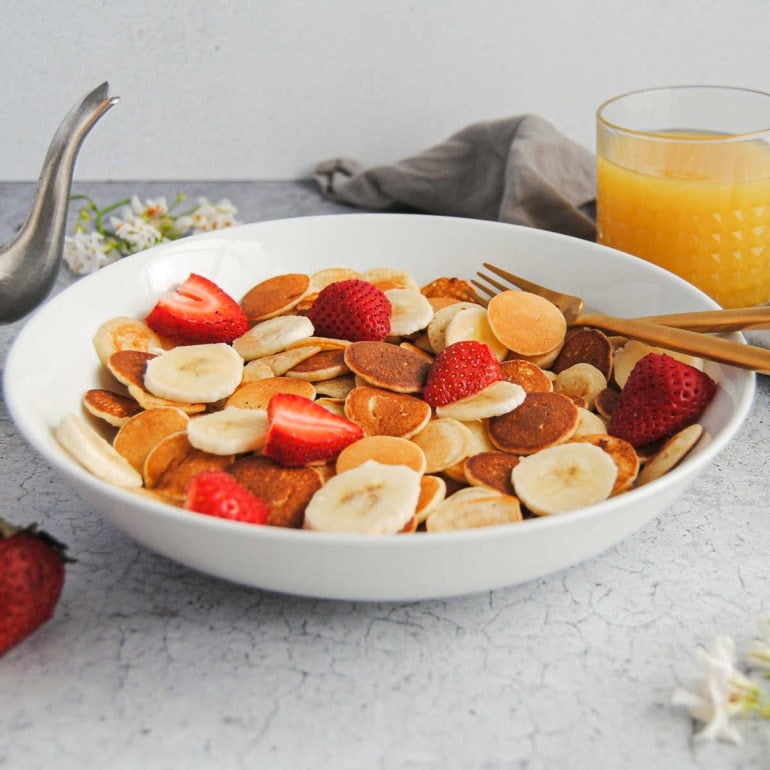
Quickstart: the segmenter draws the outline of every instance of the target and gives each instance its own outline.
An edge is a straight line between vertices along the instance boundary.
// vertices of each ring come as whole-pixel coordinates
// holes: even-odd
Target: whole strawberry
[[[389,336],[391,327],[392,306],[383,291],[369,282],[359,279],[350,279],[329,284],[320,291],[308,313],[308,317],[313,324],[316,335],[330,337],[352,341],[383,341]]]
[[[501,366],[493,351],[487,344],[473,340],[465,340],[451,344],[436,356],[427,377],[423,393],[424,400],[434,408],[458,401],[480,391],[493,382],[502,379],[502,371]]]
[[[152,330],[165,339],[177,345],[188,345],[223,342],[229,343],[249,330],[249,322],[245,313],[238,303],[216,284],[206,277],[193,273],[174,289],[161,296],[145,320]]]
[[[225,471],[214,470],[200,472],[189,479],[186,485],[185,509],[195,512],[226,519],[254,524],[265,524],[269,514],[269,508],[266,502],[239,483],[235,477]]]
[[[636,447],[669,437],[698,420],[714,396],[718,386],[707,374],[666,354],[650,353],[638,361],[628,378],[611,417],[608,432],[627,441]]]
[[[41,625],[52,617],[60,597],[65,577],[66,547],[49,535],[32,525],[26,528],[17,528],[0,519],[0,656],[27,637]]]

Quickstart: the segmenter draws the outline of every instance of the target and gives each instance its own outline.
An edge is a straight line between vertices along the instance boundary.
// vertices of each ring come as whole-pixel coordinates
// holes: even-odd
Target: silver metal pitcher
[[[47,296],[54,284],[62,258],[68,207],[75,161],[82,141],[93,126],[120,98],[108,96],[108,83],[104,82],[82,99],[69,113],[59,127],[50,144],[41,172],[32,208],[24,224],[12,241],[0,249],[0,323],[8,323],[20,319],[39,305]]]

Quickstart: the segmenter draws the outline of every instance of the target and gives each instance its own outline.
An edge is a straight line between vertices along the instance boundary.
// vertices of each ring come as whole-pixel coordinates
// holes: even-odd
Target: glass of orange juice
[[[627,93],[604,102],[597,112],[597,241],[648,260],[690,281],[726,308],[760,304],[770,299],[770,93],[746,89],[716,86],[678,86]]]

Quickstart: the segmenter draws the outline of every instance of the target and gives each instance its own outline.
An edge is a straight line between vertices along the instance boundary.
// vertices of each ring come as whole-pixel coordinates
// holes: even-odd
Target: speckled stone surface
[[[443,768],[608,770],[770,768],[770,721],[742,719],[743,745],[692,743],[693,723],[684,712],[669,705],[674,686],[692,687],[699,674],[692,652],[720,632],[734,636],[739,651],[753,638],[757,616],[770,609],[770,501],[769,497],[770,379],[760,376],[753,412],[737,437],[690,490],[649,526],[599,557],[540,580],[487,593],[439,601],[374,604],[311,600],[243,588],[200,574],[150,552],[103,522],[25,445],[0,404],[0,513],[16,523],[39,522],[69,545],[74,556],[55,618],[0,660],[0,768],[11,770],[118,768],[383,768]],[[131,183],[80,184],[103,204],[129,194],[231,198],[243,222],[350,210],[322,200],[311,183]],[[5,242],[23,219],[34,191],[31,184],[0,184],[0,229]],[[0,328],[1,360],[21,327],[22,322]],[[57,290],[73,280],[64,269]],[[45,353],[41,350],[41,376],[45,376]]]

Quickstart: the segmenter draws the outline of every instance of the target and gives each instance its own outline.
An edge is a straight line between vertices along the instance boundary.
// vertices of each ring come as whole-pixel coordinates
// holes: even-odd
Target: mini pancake
[[[598,414],[605,419],[609,420],[617,404],[620,395],[618,391],[613,388],[605,388],[597,393],[595,397],[595,408]]]
[[[519,385],[527,392],[551,392],[553,388],[552,382],[544,370],[535,364],[527,360],[514,358],[502,362],[501,366],[503,379]]]
[[[170,435],[161,440],[148,454],[144,463],[143,474],[146,488],[151,489],[167,497],[182,501],[186,497],[185,487],[188,480],[198,473],[209,470],[222,470],[233,461],[233,456],[214,455],[194,448],[189,442],[185,430]]]
[[[529,393],[521,405],[509,413],[491,418],[488,424],[489,437],[493,444],[500,450],[520,455],[528,455],[545,448],[565,442],[575,433],[579,419],[578,408],[570,398],[558,393]]]
[[[351,344],[351,341],[328,337],[311,336],[291,343],[287,346],[288,350],[300,347],[309,346],[318,347],[322,350],[339,349],[344,349]]]
[[[359,272],[353,269],[337,267],[338,268],[328,268],[318,271],[310,276],[310,285],[306,294],[297,306],[297,310],[305,312],[310,308],[317,297],[319,292],[328,285],[332,283],[361,277]]]
[[[142,407],[132,398],[104,389],[90,389],[84,394],[83,403],[88,412],[115,427],[121,427],[132,417],[142,411]]]
[[[355,386],[355,377],[351,374],[326,380],[322,380],[314,383],[317,395],[337,399],[345,399]]]
[[[288,349],[248,362],[247,366],[252,363],[264,363],[271,371],[271,376],[282,376],[287,373],[291,369],[321,350],[320,346],[303,346],[301,347]]]
[[[590,443],[597,446],[610,455],[617,467],[617,476],[611,492],[611,496],[629,489],[634,483],[639,473],[640,463],[634,447],[626,441],[617,437],[605,434],[595,434],[597,435],[574,436],[570,441]]]
[[[425,472],[426,459],[422,449],[410,440],[398,437],[397,436],[367,436],[347,446],[337,457],[336,466],[337,474],[358,466],[371,459],[386,465],[404,465],[421,474]]]
[[[187,414],[198,414],[206,411],[207,405],[203,403],[194,403],[176,402],[156,396],[150,393],[142,387],[134,384],[129,384],[128,389],[129,395],[137,401],[142,408],[146,410],[163,407],[175,407],[181,410]]]
[[[519,462],[519,456],[499,451],[488,451],[478,453],[467,458],[464,464],[464,470],[466,478],[469,484],[495,490],[508,495],[514,495],[511,477],[511,471]]]
[[[609,337],[600,330],[591,328],[583,328],[571,332],[567,337],[558,355],[551,368],[557,374],[575,364],[586,363],[593,365],[608,379],[611,375],[614,349]]]
[[[272,277],[252,287],[243,297],[240,304],[251,324],[288,312],[298,305],[309,289],[311,279],[308,275],[297,273],[288,273]]]
[[[677,433],[666,441],[658,451],[646,463],[639,475],[637,485],[640,486],[656,479],[667,473],[677,465],[691,450],[703,435],[703,427],[698,424],[692,424]]]
[[[490,299],[487,307],[489,324],[498,340],[514,353],[525,356],[537,356],[547,354],[563,343],[567,327],[565,318],[555,305],[542,297],[528,292],[511,290],[501,292]]]
[[[262,359],[256,359],[245,363],[243,373],[242,382],[247,382],[256,381],[262,379],[270,378],[277,375],[272,368]]]
[[[277,393],[287,393],[301,396],[311,399],[315,398],[315,389],[311,383],[286,377],[273,377],[241,384],[225,403],[225,407],[234,406],[241,408],[259,408],[266,409],[271,397]]]
[[[423,286],[420,290],[422,294],[428,298],[447,298],[457,301],[475,302],[480,305],[480,300],[476,291],[470,283],[463,279],[455,277],[440,277]]]
[[[155,354],[146,351],[128,350],[119,350],[111,355],[107,362],[107,367],[116,379],[126,386],[135,385],[144,389],[144,374],[148,361],[155,358]]]
[[[363,385],[353,388],[348,394],[345,401],[345,415],[351,420],[359,425],[366,436],[385,435],[409,438],[420,431],[428,424],[432,413],[429,404],[418,397]]]
[[[348,368],[371,385],[402,393],[419,393],[423,388],[431,363],[422,355],[386,342],[362,341],[353,343],[345,349],[344,361]]]
[[[480,494],[464,495],[465,490],[461,490],[448,497],[431,511],[426,520],[426,531],[431,532],[451,531],[514,523],[522,520],[521,508],[518,498],[491,490],[479,488],[470,488]]]
[[[461,422],[452,418],[438,418],[431,421],[419,432],[410,439],[421,448],[426,458],[426,467],[425,472],[430,474],[441,472],[454,465],[463,461],[468,455],[473,443],[473,437],[469,428]]]
[[[404,340],[399,343],[399,346],[405,349],[415,353],[424,357],[428,362],[433,363],[434,357],[431,353],[412,342]]]
[[[408,271],[401,269],[389,267],[376,267],[365,270],[361,275],[361,279],[365,280],[377,286],[384,291],[391,288],[404,288],[419,291],[419,285],[413,276]]]
[[[177,407],[160,407],[145,410],[133,417],[120,428],[113,441],[113,445],[117,452],[127,459],[131,465],[141,473],[143,471],[146,459],[153,448],[169,435],[185,431],[190,417]]]
[[[161,340],[144,321],[122,316],[106,320],[99,328],[93,338],[94,346],[102,365],[106,366],[110,356],[116,352],[123,350],[133,350],[146,352],[163,349],[163,344]]]
[[[457,303],[463,300],[450,297],[432,296],[427,298],[434,312],[434,314],[446,307]]]
[[[424,522],[432,509],[445,499],[447,488],[446,482],[442,477],[433,475],[423,475],[420,480],[420,494],[415,513],[416,526],[418,526]]]
[[[578,406],[579,421],[573,437],[592,435],[604,435],[607,431],[607,424],[597,414],[582,406]]]
[[[337,378],[349,373],[349,369],[345,363],[343,349],[330,349],[328,350],[319,350],[299,362],[286,372],[286,376],[312,382]]]
[[[313,494],[322,486],[322,479],[318,472],[310,466],[287,468],[279,465],[268,458],[252,455],[237,459],[225,469],[230,473],[244,486],[267,503],[270,510],[266,524],[274,526],[292,528],[301,528],[304,521],[304,510]]]

